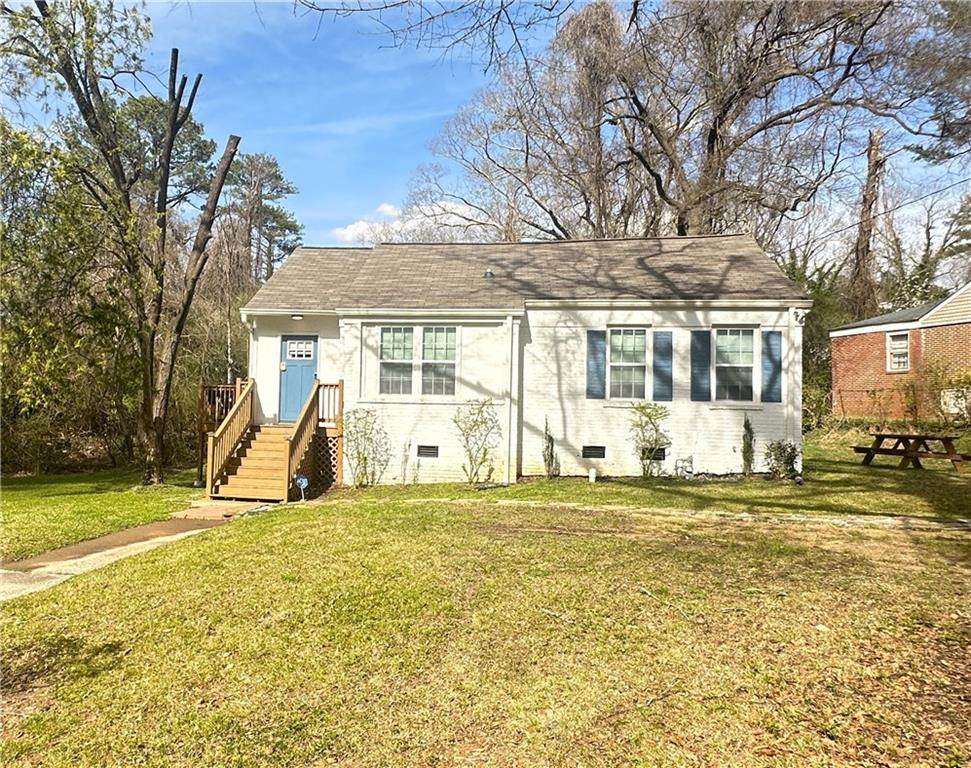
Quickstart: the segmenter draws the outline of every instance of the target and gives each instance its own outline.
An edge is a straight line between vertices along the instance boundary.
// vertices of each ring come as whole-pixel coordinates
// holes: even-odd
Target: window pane
[[[754,331],[749,329],[717,329],[716,334],[716,365],[753,365]]]
[[[423,360],[444,360],[451,361],[455,360],[456,342],[456,327],[425,327],[423,331]]]
[[[610,362],[615,363],[644,363],[646,356],[646,331],[642,329],[611,329],[610,334]]]
[[[909,338],[907,334],[891,334],[888,339],[889,367],[890,370],[907,370],[909,367]]]
[[[643,399],[645,394],[645,368],[641,366],[610,366],[610,398]]]
[[[455,365],[450,363],[422,363],[422,394],[433,395],[455,395]]]
[[[411,360],[413,356],[413,327],[388,327],[381,329],[381,338],[380,359],[385,360]]]
[[[380,394],[412,394],[412,363],[392,363],[382,362],[380,366],[379,389]]]
[[[752,371],[751,367],[735,367],[717,366],[716,371],[716,400],[734,400],[749,401],[753,400]]]

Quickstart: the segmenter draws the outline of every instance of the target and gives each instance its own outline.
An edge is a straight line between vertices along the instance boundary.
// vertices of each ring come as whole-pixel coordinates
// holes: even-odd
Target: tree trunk
[[[166,335],[154,382],[146,437],[147,461],[146,483],[159,483],[164,481],[164,437],[176,361],[183,333],[198,282],[209,258],[206,247],[212,235],[212,227],[219,198],[240,140],[238,136],[231,135],[212,179],[206,203],[203,207],[186,269],[183,291],[173,325]]]
[[[849,309],[853,320],[861,320],[876,314],[878,307],[876,278],[875,280],[872,246],[872,238],[874,226],[874,212],[878,195],[879,181],[885,161],[880,149],[881,133],[879,129],[870,129],[867,156],[868,163],[867,172],[861,203],[860,223],[854,248],[853,261],[849,289]]]

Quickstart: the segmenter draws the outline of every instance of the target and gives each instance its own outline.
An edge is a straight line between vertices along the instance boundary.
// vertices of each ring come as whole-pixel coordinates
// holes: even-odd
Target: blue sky
[[[286,202],[305,228],[304,241],[310,244],[339,244],[335,229],[379,214],[379,206],[400,205],[407,194],[410,178],[419,164],[432,160],[430,145],[446,120],[488,82],[481,66],[457,54],[444,60],[437,51],[389,47],[389,40],[363,19],[334,19],[298,9],[291,3],[150,3],[146,7],[155,31],[145,63],[160,76],[167,68],[170,48],[179,47],[181,70],[191,77],[201,71],[204,80],[193,112],[220,147],[231,132],[242,136],[241,151],[269,153],[277,157],[286,176],[298,186],[299,193]]]

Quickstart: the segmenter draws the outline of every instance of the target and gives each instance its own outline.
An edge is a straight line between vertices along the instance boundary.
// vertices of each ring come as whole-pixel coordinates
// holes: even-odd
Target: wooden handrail
[[[291,481],[299,468],[300,462],[311,441],[316,430],[318,418],[318,400],[321,383],[315,378],[307,398],[295,423],[292,432],[287,438],[287,464],[282,497],[284,501],[288,500]]]
[[[214,492],[216,481],[220,478],[227,463],[234,453],[241,440],[252,424],[252,419],[255,383],[255,379],[248,379],[229,412],[216,429],[208,434],[208,442],[206,480],[206,492],[208,496]]]

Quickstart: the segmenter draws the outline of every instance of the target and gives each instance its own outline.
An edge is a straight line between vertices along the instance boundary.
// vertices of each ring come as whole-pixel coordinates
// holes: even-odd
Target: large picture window
[[[421,370],[423,395],[455,395],[456,365],[456,327],[424,327],[423,332]]]
[[[716,400],[752,401],[754,396],[753,389],[754,345],[754,331],[750,329],[717,329],[715,342],[715,366]]]
[[[609,331],[609,398],[628,399],[643,399],[645,395],[646,365],[646,329],[616,328]]]
[[[380,337],[379,393],[384,394],[411,394],[413,374],[412,364],[414,353],[414,329],[410,327],[382,327]]]

